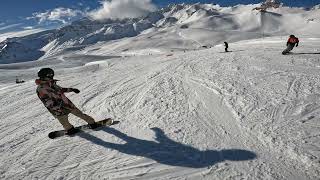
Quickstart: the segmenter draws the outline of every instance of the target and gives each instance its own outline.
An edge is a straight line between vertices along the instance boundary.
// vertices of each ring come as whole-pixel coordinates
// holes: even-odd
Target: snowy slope
[[[319,56],[320,38],[303,38],[300,46],[294,50],[294,54],[286,56],[279,55],[287,37],[274,37],[265,39],[248,40],[230,44],[232,52],[223,54],[223,46],[218,46],[210,49],[182,52],[173,52],[173,56],[159,55],[114,58],[99,56],[80,55],[74,56],[69,55],[56,57],[56,63],[49,65],[55,68],[58,79],[63,80],[58,83],[62,86],[80,88],[81,94],[67,94],[77,106],[98,120],[109,116],[122,122],[118,125],[87,133],[83,133],[71,138],[63,138],[55,140],[48,140],[47,135],[52,130],[61,129],[61,125],[47,112],[36,95],[34,80],[40,65],[33,61],[33,66],[24,64],[0,65],[0,75],[1,79],[0,90],[1,116],[0,135],[0,179],[196,179],[318,179],[320,172],[319,136],[320,98],[320,61]],[[13,84],[16,74],[22,74],[27,83],[21,84]],[[71,115],[71,122],[76,125],[85,123]]]
[[[251,9],[256,5],[225,7],[214,5],[193,4],[195,5],[173,5],[151,14],[147,18],[131,20],[100,22],[91,27],[91,21],[83,20],[61,29],[42,32],[20,38],[11,38],[0,45],[10,58],[0,64],[0,155],[0,179],[186,179],[288,179],[293,180],[320,179],[320,143],[319,139],[320,115],[320,60],[319,7],[309,11],[303,9],[282,7],[262,14]],[[110,117],[122,122],[110,128],[105,128],[71,137],[49,140],[47,134],[62,127],[44,107],[35,92],[36,86],[34,82],[37,72],[42,67],[52,67],[56,72],[56,78],[61,86],[81,89],[80,94],[66,94],[79,108],[98,120]],[[285,47],[288,34],[294,33],[300,38],[300,44],[290,55],[282,56],[281,52]],[[226,40],[230,42],[230,53],[224,53],[224,48],[220,43]],[[71,124],[78,125],[85,123],[74,116],[70,116]],[[20,84],[15,84],[16,77],[27,82]],[[27,59],[14,58],[13,54]]]
[[[0,42],[1,42],[7,39],[7,38],[16,37],[26,36],[32,34],[42,31],[45,31],[42,29],[30,29],[28,30],[18,31],[3,33],[0,34]]]

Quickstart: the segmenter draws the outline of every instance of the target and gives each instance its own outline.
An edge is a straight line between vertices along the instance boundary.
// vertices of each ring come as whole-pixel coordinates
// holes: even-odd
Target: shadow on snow
[[[155,133],[156,137],[156,141],[143,140],[128,136],[125,134],[115,129],[111,128],[105,128],[101,130],[111,134],[112,134],[121,139],[127,143],[121,144],[111,143],[103,140],[92,135],[85,133],[80,133],[79,136],[85,139],[103,147],[116,150],[122,153],[137,156],[145,157],[154,160],[159,163],[174,166],[188,167],[195,168],[200,168],[209,166],[226,160],[235,161],[240,161],[251,160],[256,158],[256,154],[250,151],[237,149],[219,150],[221,151],[213,150],[206,150],[202,151],[187,145],[182,144],[174,141],[167,137],[161,129],[157,128],[151,128]]]
[[[237,52],[246,51],[244,50],[232,50],[225,52],[226,51],[220,52],[218,53],[226,53]]]
[[[292,53],[294,56],[294,54],[298,55],[305,54],[320,54],[320,52],[316,52],[312,53]]]

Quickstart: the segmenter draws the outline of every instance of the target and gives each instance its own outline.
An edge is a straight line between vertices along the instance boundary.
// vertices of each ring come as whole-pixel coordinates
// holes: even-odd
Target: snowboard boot
[[[88,125],[90,129],[94,129],[99,127],[101,126],[97,123],[92,123],[94,124],[88,124]]]
[[[66,132],[67,135],[71,135],[75,134],[80,131],[79,129],[75,129],[73,126],[72,128],[66,131]]]

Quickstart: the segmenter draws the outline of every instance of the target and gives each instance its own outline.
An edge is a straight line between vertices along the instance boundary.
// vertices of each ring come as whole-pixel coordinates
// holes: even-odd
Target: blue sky
[[[22,26],[26,27],[31,26],[36,28],[39,27],[54,27],[60,25],[77,18],[82,16],[81,12],[97,9],[102,4],[98,3],[102,0],[1,0],[0,4],[0,33],[14,29]],[[197,2],[208,3],[214,3],[219,4],[223,6],[227,6],[239,4],[245,4],[258,3],[263,0],[169,0],[152,0],[152,2],[158,6],[165,6],[171,3],[193,3]],[[285,5],[292,6],[307,7],[311,7],[317,4],[320,4],[320,0],[281,0]],[[52,18],[49,14],[51,10],[56,8],[61,8],[56,12],[60,13],[62,12],[70,14],[70,18],[64,19],[56,19]],[[68,11],[72,8],[72,12]],[[64,9],[60,9],[63,7]]]

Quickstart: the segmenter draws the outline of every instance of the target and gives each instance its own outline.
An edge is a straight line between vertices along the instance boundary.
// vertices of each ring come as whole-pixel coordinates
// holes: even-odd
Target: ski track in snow
[[[81,89],[81,94],[67,94],[78,107],[98,120],[107,117],[111,117],[122,122],[112,127],[55,140],[49,140],[46,134],[55,129],[61,129],[60,125],[46,110],[36,96],[34,80],[37,68],[26,71],[27,82],[23,84],[15,85],[4,82],[0,87],[1,121],[0,142],[0,179],[298,179],[320,179],[319,131],[320,103],[320,62],[319,55],[297,53],[310,52],[320,45],[319,41],[310,40],[308,45],[294,49],[295,54],[285,56],[279,55],[283,45],[276,42],[276,37],[266,44],[235,43],[230,48],[235,52],[223,53],[219,47],[203,50],[176,53],[172,56],[158,55],[109,59],[79,67],[58,69],[56,78],[62,80],[59,85]],[[75,126],[85,123],[70,115],[70,120]],[[1,69],[2,77],[11,76],[9,70]],[[67,63],[69,57],[58,56]]]

